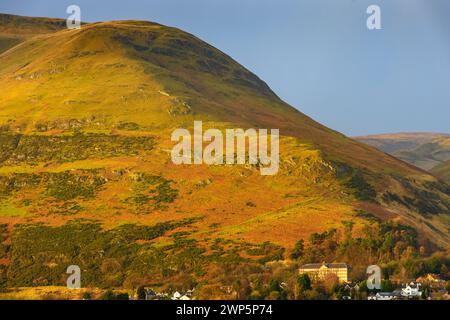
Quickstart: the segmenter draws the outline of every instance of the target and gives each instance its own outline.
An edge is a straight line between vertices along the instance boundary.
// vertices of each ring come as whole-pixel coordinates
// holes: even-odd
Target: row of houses
[[[308,274],[312,281],[317,281],[324,280],[329,274],[336,276],[340,283],[346,284],[345,288],[351,291],[359,291],[359,284],[350,284],[350,277],[351,267],[346,263],[327,263],[318,263],[306,264],[300,267],[299,272],[301,274]],[[426,283],[432,287],[441,285],[446,282],[437,275],[428,274],[409,283],[402,285],[402,287],[391,292],[379,292],[368,297],[369,300],[395,300],[422,297],[423,289],[422,283]],[[146,300],[191,300],[193,297],[194,290],[182,291],[177,291],[170,295],[167,293],[158,293],[150,288],[145,288],[146,296]],[[351,297],[347,297],[346,298],[351,299]],[[231,292],[231,287],[229,289]]]
[[[375,294],[368,297],[368,300],[398,300],[416,298],[420,298],[423,292],[423,288],[421,283],[415,282],[414,281],[409,283],[403,284],[402,287],[391,292],[379,292]]]
[[[194,290],[182,291],[181,292],[177,291],[176,291],[171,295],[167,293],[163,293],[154,291],[152,288],[144,288],[146,295],[145,299],[148,300],[191,300],[193,296]]]

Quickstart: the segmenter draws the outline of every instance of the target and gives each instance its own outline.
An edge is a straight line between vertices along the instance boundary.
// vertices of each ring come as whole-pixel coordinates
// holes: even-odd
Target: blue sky
[[[450,1],[446,0],[132,0],[128,1],[108,0],[0,0],[0,12],[34,16],[66,17],[66,6],[76,4],[82,8],[82,21],[93,21],[125,19],[143,19],[177,27],[194,34],[225,52],[266,81],[279,96],[303,112],[325,125],[349,135],[359,135],[375,133],[415,131],[450,132]],[[372,4],[380,5],[382,15],[382,30],[369,31],[366,26],[366,8]]]

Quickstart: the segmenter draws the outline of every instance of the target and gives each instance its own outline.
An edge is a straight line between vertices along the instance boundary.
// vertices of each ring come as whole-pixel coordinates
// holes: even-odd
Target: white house
[[[404,284],[402,287],[402,296],[407,297],[419,297],[422,295],[422,291],[423,292],[421,283],[413,282],[408,283],[410,284]]]
[[[174,300],[190,300],[192,299],[193,291],[194,290],[190,290],[186,292],[180,292],[176,291],[173,295],[171,299]]]

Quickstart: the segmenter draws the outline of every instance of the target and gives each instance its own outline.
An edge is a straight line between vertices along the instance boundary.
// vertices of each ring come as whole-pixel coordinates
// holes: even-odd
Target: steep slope
[[[69,258],[89,264],[96,273],[87,282],[102,278],[112,286],[122,285],[125,278],[132,282],[129,270],[147,270],[133,254],[157,254],[171,260],[150,264],[157,267],[155,277],[163,277],[175,270],[190,270],[198,276],[204,271],[195,263],[204,252],[217,261],[233,261],[254,256],[264,262],[282,258],[283,249],[291,249],[297,241],[334,228],[341,231],[351,222],[357,235],[374,222],[392,221],[416,228],[420,242],[431,241],[444,248],[449,244],[450,188],[427,173],[321,125],[282,101],[263,81],[223,53],[190,34],[154,23],[138,21],[116,21],[87,24],[80,30],[65,30],[34,36],[0,54],[0,79],[2,86],[0,97],[0,225],[4,224],[11,250],[0,257],[0,263],[8,266],[8,281],[11,286],[36,285],[36,274],[41,275],[39,284],[54,283]],[[193,120],[202,120],[205,128],[280,128],[280,173],[270,177],[261,176],[257,166],[239,166],[173,165],[170,156],[172,130],[179,127],[192,128]],[[124,273],[113,279],[104,275],[110,268]],[[108,259],[82,250],[108,251]],[[19,271],[30,265],[36,265],[34,273],[24,274]],[[80,221],[93,223],[79,225]]]
[[[354,138],[357,140],[377,148],[402,160],[425,170],[429,170],[434,167],[450,159],[450,134],[420,133],[399,133],[397,134],[388,134],[364,136]]]
[[[0,121],[32,131],[37,122],[57,120],[63,117],[69,118],[73,116],[81,117],[95,113],[106,116],[114,116],[115,122],[133,120],[143,125],[175,126],[173,122],[189,123],[200,113],[206,120],[226,122],[251,127],[280,128],[284,135],[296,136],[313,144],[337,159],[356,165],[380,169],[388,168],[405,173],[414,173],[413,169],[393,159],[344,137],[340,134],[320,125],[281,101],[262,81],[221,52],[190,35],[175,29],[154,24],[131,22],[98,23],[87,26],[80,31],[66,30],[31,41],[2,56],[0,72],[6,86],[1,100],[5,107],[0,114]],[[137,105],[145,103],[145,95],[154,102],[141,111],[152,113],[152,117],[144,118],[135,112]],[[154,107],[165,103],[173,105],[164,109]],[[17,97],[17,92],[30,92],[28,96]],[[99,83],[103,84],[101,94],[93,90],[98,88]],[[100,96],[97,102],[86,96]],[[42,95],[46,95],[45,101],[38,100]],[[21,104],[20,108],[14,109],[13,104]],[[59,93],[48,94],[52,89]],[[39,57],[30,61],[31,56]],[[60,108],[68,104],[70,108]],[[171,112],[179,117],[172,117]]]

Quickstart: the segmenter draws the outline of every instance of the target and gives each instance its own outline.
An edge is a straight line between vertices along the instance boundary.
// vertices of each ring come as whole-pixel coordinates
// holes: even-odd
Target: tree
[[[266,300],[280,300],[280,293],[277,291],[271,291],[267,297]]]
[[[6,290],[7,286],[7,277],[6,272],[7,270],[5,266],[1,265],[0,266],[0,292]],[[1,243],[0,245],[1,247]]]
[[[327,293],[331,295],[333,293],[334,289],[338,284],[339,286],[339,279],[337,275],[332,273],[330,273],[326,275],[323,280],[323,285]]]
[[[297,241],[294,248],[292,253],[291,254],[291,259],[297,259],[303,256],[304,250],[304,240],[301,240]]]
[[[328,298],[328,296],[324,293],[322,289],[318,287],[312,290],[309,290],[306,292],[305,299],[310,300],[327,300]]]
[[[89,292],[84,292],[82,298],[84,300],[91,300],[92,298],[92,294]]]
[[[237,295],[237,299],[247,299],[247,298],[251,293],[251,288],[248,281],[245,279],[236,279],[233,284],[233,288],[235,291]]]
[[[448,281],[445,286],[445,288],[449,293],[450,291],[450,281]]]
[[[352,237],[352,233],[354,225],[354,222],[352,221],[343,221],[342,223],[344,226],[345,242],[348,243],[351,241]]]
[[[119,293],[115,294],[112,290],[107,290],[100,298],[100,300],[129,300],[129,296],[128,293]]]
[[[128,293],[119,293],[115,296],[115,300],[129,300],[129,296]]]
[[[113,300],[115,299],[115,295],[112,290],[107,290],[100,298],[100,300]]]
[[[442,264],[440,270],[440,274],[445,275],[447,275],[449,271],[448,267],[446,266],[448,265]]]
[[[145,300],[146,298],[146,292],[143,286],[139,286],[137,290],[137,296],[138,300]]]
[[[421,298],[423,299],[427,299],[430,295],[430,291],[428,287],[425,287],[422,293]]]
[[[277,291],[278,293],[280,290],[280,286],[279,282],[275,279],[271,279],[269,286],[269,292]]]
[[[381,283],[381,290],[385,292],[390,292],[394,290],[395,290],[396,286],[389,280],[382,280]]]
[[[334,298],[338,300],[342,300],[343,296],[352,296],[350,292],[350,290],[346,289],[344,285],[339,283],[335,285],[332,290]]]
[[[306,293],[306,291],[311,290],[311,281],[308,275],[306,274],[302,274],[298,276],[297,281],[297,296],[301,298],[304,298]]]

